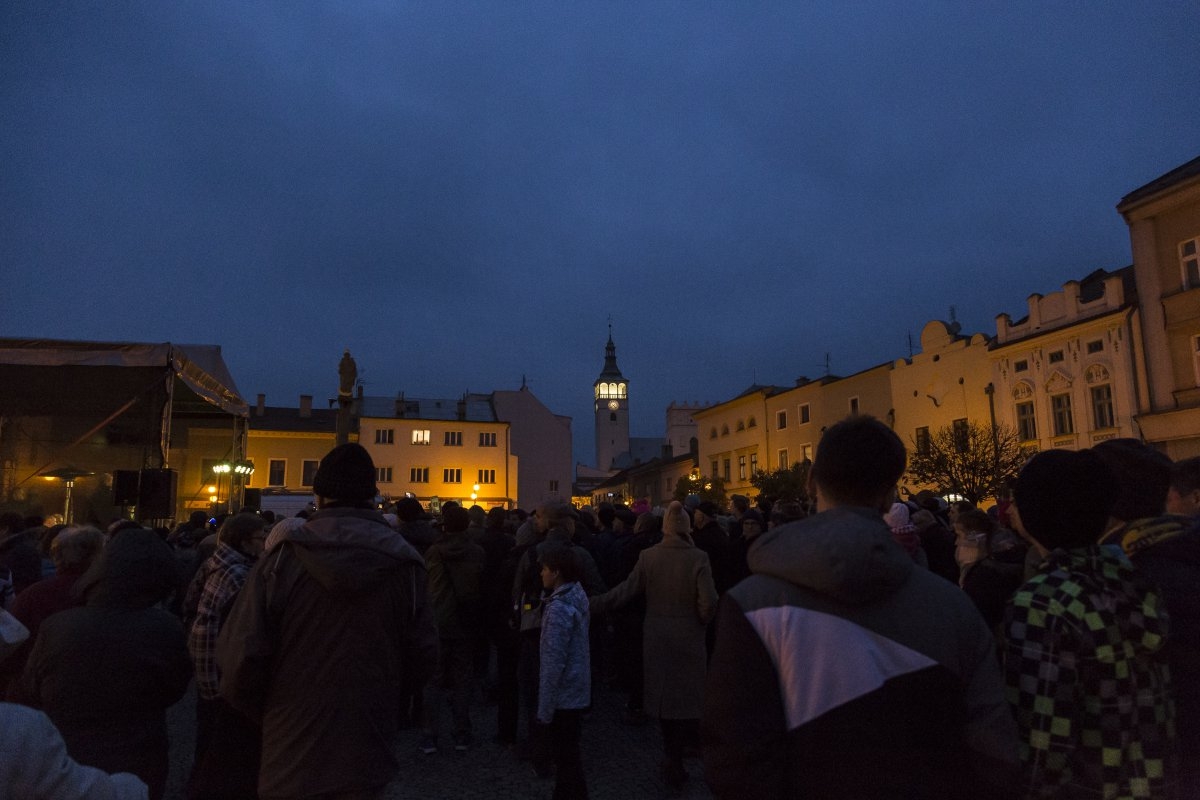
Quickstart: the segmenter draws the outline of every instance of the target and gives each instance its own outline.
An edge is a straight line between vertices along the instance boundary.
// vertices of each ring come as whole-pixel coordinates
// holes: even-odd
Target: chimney
[[[302,418],[310,418],[312,414],[312,395],[302,395],[300,397],[299,416]]]
[[[467,402],[465,393],[459,400],[457,404],[457,418],[460,420],[465,420],[466,416]]]
[[[257,396],[255,411],[256,416],[261,417],[265,415],[265,394],[260,392]]]

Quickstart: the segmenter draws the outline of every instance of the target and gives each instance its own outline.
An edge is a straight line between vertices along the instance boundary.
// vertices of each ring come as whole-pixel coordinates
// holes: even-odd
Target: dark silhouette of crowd
[[[588,775],[615,767],[589,755],[588,718],[599,686],[623,696],[622,725],[658,725],[663,747],[653,758],[668,796],[701,776],[687,762],[702,758],[704,779],[716,797],[839,798],[1200,797],[1200,457],[1176,462],[1139,441],[1118,438],[1085,450],[1036,453],[996,504],[986,509],[929,491],[897,498],[906,448],[883,422],[856,415],[824,431],[803,497],[682,498],[655,510],[646,503],[583,506],[549,501],[532,510],[423,505],[412,496],[381,505],[370,455],[356,443],[337,447],[321,460],[315,478],[316,510],[285,519],[245,511],[213,522],[201,511],[167,532],[122,519],[102,528],[0,514],[0,693],[0,784],[14,797],[163,798],[168,772],[167,710],[195,685],[197,742],[185,792],[188,798],[376,798],[397,777],[396,747],[418,747],[427,759],[482,746],[508,748],[514,766],[553,780],[553,798],[587,798]]]

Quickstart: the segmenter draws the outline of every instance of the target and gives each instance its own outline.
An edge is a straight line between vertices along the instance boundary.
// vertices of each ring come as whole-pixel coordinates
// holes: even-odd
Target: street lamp
[[[480,485],[476,483],[473,486],[473,490],[470,497],[473,503],[478,499],[478,493],[480,489]]]

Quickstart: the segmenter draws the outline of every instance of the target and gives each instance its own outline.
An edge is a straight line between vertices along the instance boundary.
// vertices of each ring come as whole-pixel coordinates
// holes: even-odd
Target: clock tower
[[[614,462],[621,456],[630,452],[627,382],[618,368],[610,324],[604,367],[594,384],[595,439],[596,445],[596,467],[601,470],[615,470]]]

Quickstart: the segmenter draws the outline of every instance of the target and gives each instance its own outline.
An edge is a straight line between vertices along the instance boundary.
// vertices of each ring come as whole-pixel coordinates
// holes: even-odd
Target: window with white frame
[[[749,466],[750,470],[750,474],[753,475],[758,471],[758,458],[757,453],[751,453],[749,457],[750,461]]]
[[[738,455],[738,466],[739,480],[745,481],[747,477],[747,457],[744,455]]]
[[[496,473],[495,469],[479,469],[476,483],[482,484],[496,484]]]
[[[722,460],[723,473],[722,478],[728,483],[731,479],[731,459],[727,458]]]
[[[415,445],[430,445],[430,430],[426,429],[415,429],[412,433],[411,443]]]
[[[787,414],[786,410],[781,410],[777,412],[777,429],[782,430],[787,428]]]
[[[1104,384],[1091,387],[1090,392],[1093,415],[1094,429],[1115,428],[1115,418],[1111,385]]]
[[[302,460],[302,476],[301,485],[304,487],[309,487],[313,485],[316,473],[319,466],[319,461],[315,460]]]
[[[497,434],[494,432],[480,432],[479,437],[479,447],[497,447]]]
[[[376,483],[392,483],[393,468],[389,466],[390,467],[376,467]]]
[[[394,429],[376,429],[375,434],[375,444],[383,444],[390,445],[394,443]]]
[[[778,460],[778,468],[785,469],[789,466],[789,456],[787,448],[783,448],[778,450],[777,456]]]
[[[277,486],[281,487],[286,485],[286,460],[282,459],[270,459],[268,463],[268,486]]]
[[[803,462],[807,462],[811,463],[813,452],[811,444],[801,444],[800,461]]]
[[[444,446],[462,446],[462,431],[444,431]]]
[[[462,472],[461,468],[443,468],[443,483],[462,483]]]
[[[1180,243],[1179,248],[1182,283],[1183,289],[1200,288],[1200,236]]]
[[[410,470],[410,483],[429,483],[429,467],[412,467]]]
[[[1051,406],[1053,422],[1054,436],[1060,436],[1074,434],[1074,429],[1071,396],[1065,393],[1051,396]]]
[[[799,425],[808,424],[810,421],[810,407],[809,403],[799,404]]]

